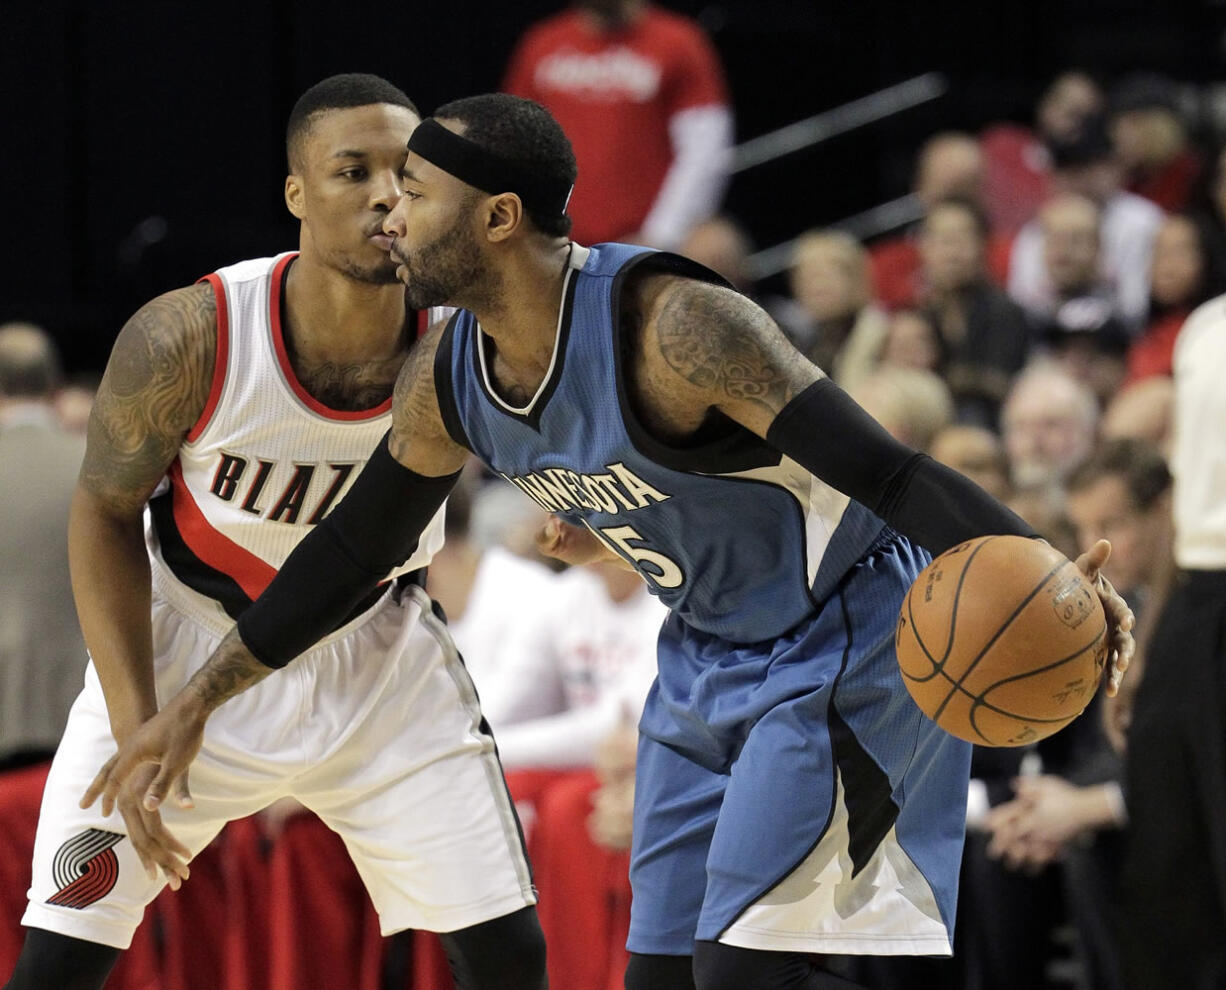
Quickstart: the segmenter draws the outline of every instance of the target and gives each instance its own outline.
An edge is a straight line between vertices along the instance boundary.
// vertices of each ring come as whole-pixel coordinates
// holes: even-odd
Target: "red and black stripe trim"
[[[169,489],[149,502],[152,521],[159,541],[162,558],[179,581],[193,590],[219,603],[229,616],[236,620],[264,590],[276,574],[275,568],[216,530],[196,504],[183,479],[181,465],[177,459],[168,470]],[[386,585],[381,584],[356,606],[337,626],[344,625],[371,607],[384,592]]]
[[[77,909],[82,909],[98,901],[112,890],[117,882],[119,869],[118,859],[113,847],[125,837],[122,833],[90,828],[61,844],[53,859],[52,876],[59,889],[47,902],[52,905]]]
[[[186,439],[189,443],[197,440],[211,419],[220,398],[227,373],[229,350],[229,319],[227,298],[224,285],[220,276],[214,273],[199,280],[207,283],[212,287],[216,302],[216,327],[217,337],[214,368],[210,390],[205,406],[200,416],[187,433]]]

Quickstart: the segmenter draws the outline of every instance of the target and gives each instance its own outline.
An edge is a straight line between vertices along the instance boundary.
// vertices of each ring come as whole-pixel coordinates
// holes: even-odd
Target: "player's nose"
[[[403,236],[405,232],[404,213],[404,207],[405,197],[401,196],[393,206],[383,221],[383,233],[394,236]]]
[[[382,173],[372,182],[371,191],[371,206],[375,209],[385,213],[390,212],[400,199],[402,194],[398,173],[391,170]]]

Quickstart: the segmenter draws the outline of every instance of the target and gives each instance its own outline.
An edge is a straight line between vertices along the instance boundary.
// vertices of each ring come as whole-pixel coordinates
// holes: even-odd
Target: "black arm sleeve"
[[[825,482],[872,510],[894,528],[935,555],[970,538],[992,534],[1037,535],[1029,525],[961,474],[898,442],[829,378],[821,378],[787,404],[772,423],[766,440]]]
[[[294,549],[270,585],[238,619],[237,631],[244,644],[262,664],[280,668],[338,626],[391,569],[403,563],[415,551],[418,539],[459,478],[459,472],[445,477],[424,477],[400,465],[389,452],[386,435],[340,504]]]

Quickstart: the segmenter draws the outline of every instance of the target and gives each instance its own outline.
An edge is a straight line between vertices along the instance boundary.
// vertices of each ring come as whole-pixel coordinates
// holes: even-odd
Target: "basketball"
[[[951,735],[980,745],[1002,747],[1025,745],[1051,735],[1077,717],[1090,702],[1101,679],[1108,653],[1107,618],[1096,591],[1074,563],[1046,543],[1019,536],[987,536],[963,543],[938,556],[914,581],[902,605],[896,631],[896,652],[904,683],[923,712]]]

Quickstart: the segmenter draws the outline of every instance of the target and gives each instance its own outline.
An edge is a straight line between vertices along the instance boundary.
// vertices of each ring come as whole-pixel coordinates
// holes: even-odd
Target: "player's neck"
[[[286,331],[295,350],[304,357],[332,361],[364,362],[392,357],[405,346],[406,313],[403,288],[399,283],[381,285],[359,282],[304,255],[296,259],[287,276],[285,299]]]
[[[502,291],[466,305],[476,316],[484,333],[494,340],[500,358],[512,367],[525,367],[548,361],[554,347],[559,316],[562,304],[562,292],[570,255],[570,242],[560,239],[545,249],[510,253],[503,261],[496,283]]]

